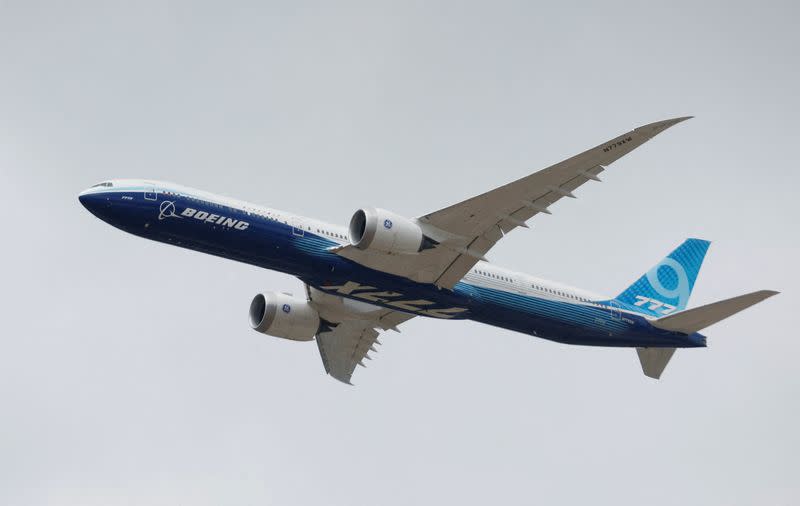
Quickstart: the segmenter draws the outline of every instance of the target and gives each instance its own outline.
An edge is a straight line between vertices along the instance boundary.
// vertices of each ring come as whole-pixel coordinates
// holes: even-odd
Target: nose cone
[[[110,196],[104,192],[93,191],[90,189],[79,194],[79,201],[86,209],[96,216],[100,217],[103,210],[108,209],[111,205]]]

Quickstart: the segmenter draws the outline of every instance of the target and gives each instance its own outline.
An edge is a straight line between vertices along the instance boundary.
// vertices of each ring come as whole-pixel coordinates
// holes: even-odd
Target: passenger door
[[[609,304],[609,308],[610,316],[612,320],[620,320],[621,316],[620,307],[618,303],[614,301],[610,301]]]
[[[299,237],[304,237],[304,225],[302,219],[298,217],[292,217],[290,220],[290,224],[292,228],[292,235]]]

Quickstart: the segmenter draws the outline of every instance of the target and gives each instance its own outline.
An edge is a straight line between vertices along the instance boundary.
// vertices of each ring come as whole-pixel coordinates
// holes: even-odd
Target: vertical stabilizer
[[[703,261],[709,246],[711,242],[699,239],[688,239],[629,287],[615,299],[619,302],[633,306],[637,311],[647,315],[660,317],[685,308],[687,304]]]

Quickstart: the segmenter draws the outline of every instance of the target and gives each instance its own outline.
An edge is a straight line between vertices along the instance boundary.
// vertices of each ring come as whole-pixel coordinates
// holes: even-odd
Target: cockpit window
[[[92,188],[101,187],[111,187],[114,185],[110,182],[101,182],[103,183],[99,183],[92,186]]]

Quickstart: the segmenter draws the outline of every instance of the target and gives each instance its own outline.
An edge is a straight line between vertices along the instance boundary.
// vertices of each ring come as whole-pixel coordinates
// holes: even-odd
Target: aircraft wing
[[[689,118],[683,117],[658,122],[639,127],[575,156],[518,180],[451,206],[421,217],[419,221],[456,237],[449,241],[458,254],[448,255],[453,259],[434,282],[440,286],[453,287],[493,245],[507,233],[518,227],[527,227],[526,221],[540,213],[549,213],[549,206],[565,197],[574,197],[572,192],[588,181],[599,181],[598,175],[610,164],[670,127]]]
[[[356,366],[360,365],[365,367],[364,360],[370,360],[369,351],[376,352],[375,344],[381,345],[378,340],[379,330],[397,330],[398,325],[414,317],[414,315],[386,309],[366,303],[328,294],[307,286],[308,298],[318,311],[322,319],[330,323],[330,329],[317,334],[316,340],[326,372],[337,380],[350,384]]]
[[[550,214],[549,206],[565,197],[574,197],[572,192],[588,181],[600,181],[598,175],[609,165],[668,128],[689,118],[682,117],[644,125],[561,162],[518,180],[445,208],[420,217],[416,221],[427,235],[440,243],[435,247],[397,262],[397,256],[366,250],[360,250],[349,245],[336,248],[336,253],[371,268],[410,278],[419,282],[432,283],[445,288],[452,288],[505,234],[518,227],[527,227],[526,221],[540,213]]]

